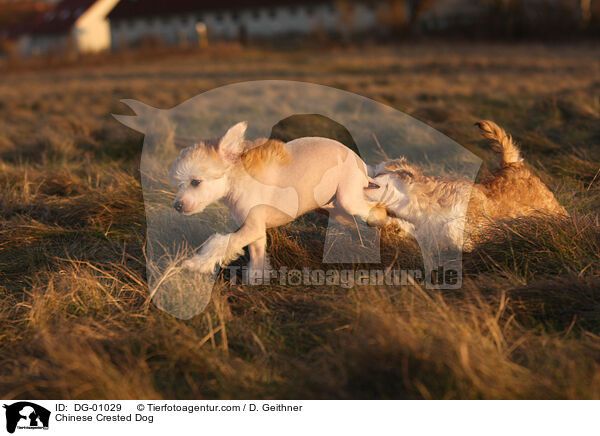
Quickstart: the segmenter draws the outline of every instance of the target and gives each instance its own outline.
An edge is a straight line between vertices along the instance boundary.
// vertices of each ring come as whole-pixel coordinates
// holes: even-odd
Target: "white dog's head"
[[[210,204],[223,198],[230,191],[231,181],[230,176],[231,170],[240,159],[244,148],[244,137],[247,126],[247,122],[240,122],[229,129],[218,142],[201,142],[188,147],[182,150],[179,156],[172,164],[169,176],[171,183],[179,188],[174,205],[175,210],[185,215],[189,215],[201,212]]]

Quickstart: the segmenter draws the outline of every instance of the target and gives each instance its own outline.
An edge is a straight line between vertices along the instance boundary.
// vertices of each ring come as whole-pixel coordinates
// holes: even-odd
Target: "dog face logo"
[[[380,204],[386,195],[399,194],[391,185],[372,183],[374,167],[391,157],[406,156],[410,162],[424,162],[435,167],[437,174],[458,176],[473,182],[482,162],[479,158],[443,134],[404,113],[358,95],[320,85],[286,81],[255,81],[229,85],[200,94],[170,109],[158,109],[134,100],[122,100],[136,115],[114,115],[117,120],[144,135],[140,169],[146,216],[146,268],[151,299],[158,307],[179,318],[188,319],[204,311],[219,274],[217,266],[225,267],[247,251],[249,259],[243,263],[248,273],[266,274],[273,271],[269,258],[271,244],[265,230],[283,226],[303,215],[316,211],[330,218],[316,227],[310,238],[320,237],[323,229],[322,254],[316,261],[331,271],[340,265],[374,265],[383,272],[379,229],[385,225],[395,226],[410,234],[412,226],[402,217],[390,218]],[[461,252],[446,252],[433,244],[425,245],[416,237],[422,251],[425,277],[437,267],[461,271]],[[447,289],[461,287],[459,280]]]
[[[51,412],[45,408],[34,403],[23,401],[8,405],[4,405],[6,417],[6,429],[10,434],[14,433],[16,429],[48,429],[50,416]]]

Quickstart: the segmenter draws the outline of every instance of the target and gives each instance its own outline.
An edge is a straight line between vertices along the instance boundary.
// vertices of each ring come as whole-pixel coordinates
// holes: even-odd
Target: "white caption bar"
[[[114,435],[143,433],[144,435],[193,434],[216,431],[220,434],[300,435],[317,434],[367,435],[372,434],[439,435],[473,435],[540,434],[549,435],[580,434],[596,430],[598,401],[327,401],[265,401],[259,400],[237,401],[155,401],[151,400],[129,401],[80,401],[8,400],[2,402],[5,408],[2,414],[0,434],[32,435]],[[33,430],[44,430],[41,434]]]

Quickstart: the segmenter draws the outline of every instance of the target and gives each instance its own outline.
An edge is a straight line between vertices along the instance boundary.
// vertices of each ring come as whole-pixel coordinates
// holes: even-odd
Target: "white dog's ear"
[[[230,128],[221,139],[219,143],[218,149],[221,156],[225,161],[233,162],[237,160],[243,151],[243,143],[246,137],[244,137],[247,127],[247,122],[243,121]]]

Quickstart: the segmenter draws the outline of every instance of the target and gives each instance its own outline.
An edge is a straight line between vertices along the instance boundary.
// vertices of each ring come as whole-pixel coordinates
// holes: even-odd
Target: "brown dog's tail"
[[[514,143],[511,136],[506,133],[505,131],[492,121],[483,120],[474,124],[480,129],[483,136],[491,141],[491,146],[494,151],[500,154],[502,161],[502,166],[506,166],[509,164],[523,161],[520,157],[520,152],[518,148]]]

